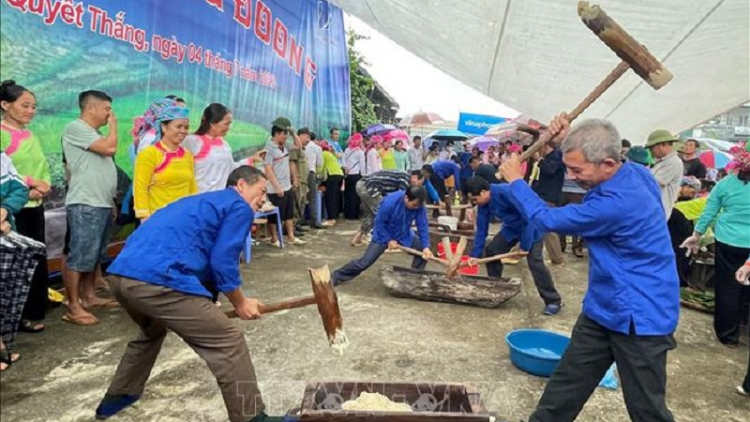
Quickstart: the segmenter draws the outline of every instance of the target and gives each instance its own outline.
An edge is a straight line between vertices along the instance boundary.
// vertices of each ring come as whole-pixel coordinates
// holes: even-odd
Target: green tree
[[[347,34],[348,51],[350,70],[351,99],[352,117],[352,132],[360,131],[372,124],[377,123],[377,118],[374,104],[370,98],[370,95],[374,88],[374,80],[361,71],[363,65],[367,64],[362,54],[355,47],[356,42],[368,38],[355,32],[351,29]]]

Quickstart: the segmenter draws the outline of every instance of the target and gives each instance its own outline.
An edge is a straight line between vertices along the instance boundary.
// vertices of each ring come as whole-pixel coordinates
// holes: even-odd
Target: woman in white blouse
[[[182,144],[194,155],[195,167],[195,172],[199,193],[222,190],[226,188],[226,183],[229,175],[236,165],[233,159],[231,146],[224,139],[230,128],[232,121],[232,112],[222,104],[212,103],[204,110],[199,127],[193,135],[189,135]]]
[[[382,136],[376,135],[371,138],[366,150],[366,171],[362,174],[366,176],[381,170],[382,168],[380,155],[378,151],[382,142]]]
[[[343,156],[345,176],[344,209],[344,215],[345,219],[355,220],[359,218],[360,206],[360,200],[355,188],[358,181],[362,178],[362,174],[366,171],[366,164],[365,153],[362,147],[362,136],[358,133],[351,136],[348,142],[348,147]]]

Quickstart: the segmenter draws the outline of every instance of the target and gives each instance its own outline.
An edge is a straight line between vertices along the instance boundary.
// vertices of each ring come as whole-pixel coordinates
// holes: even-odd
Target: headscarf
[[[362,141],[362,135],[358,133],[356,133],[350,137],[348,141],[348,144],[349,148],[356,149],[361,147]]]
[[[516,153],[521,154],[522,152],[522,148],[521,146],[517,144],[514,144],[510,146],[509,151],[511,153]]]
[[[750,142],[746,142],[734,146],[728,151],[734,158],[725,168],[728,173],[738,174],[740,172],[750,172]]]
[[[322,141],[321,141],[319,145],[323,151],[333,152],[333,148],[329,143],[324,140]]]
[[[382,136],[378,135],[374,135],[371,139],[371,148],[377,148],[382,144],[383,140]]]
[[[161,123],[166,122],[177,119],[189,119],[189,109],[185,107],[176,106],[175,104],[171,106],[162,108],[158,110],[154,117],[154,122],[156,134],[156,141],[160,140],[162,136],[161,131]]]
[[[157,117],[162,110],[167,108],[174,107],[177,101],[168,98],[164,98],[153,102],[142,116],[137,117],[134,121],[133,129],[131,130],[131,134],[134,138],[133,143],[137,151],[140,142],[146,134],[151,130],[155,131],[157,140],[161,138],[161,128],[157,121]]]

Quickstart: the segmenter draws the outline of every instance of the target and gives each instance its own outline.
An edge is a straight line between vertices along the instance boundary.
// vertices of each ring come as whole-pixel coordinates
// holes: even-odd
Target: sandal
[[[89,326],[98,324],[100,322],[95,316],[91,315],[85,315],[76,317],[70,314],[66,314],[62,316],[62,320],[69,323],[74,325],[85,326]]]
[[[119,308],[120,306],[119,302],[111,297],[110,299],[98,298],[103,300],[102,301],[94,304],[89,304],[85,302],[83,303],[83,307],[88,310],[101,309],[110,309]]]
[[[45,327],[43,323],[39,322],[34,322],[30,320],[26,319],[21,319],[18,329],[23,332],[28,333],[33,333],[31,334],[38,333],[44,331]]]
[[[19,353],[15,353],[11,352],[9,353],[7,349],[3,347],[0,351],[0,363],[7,365],[5,368],[0,368],[0,372],[3,372],[9,369],[13,364],[17,362],[21,359],[21,355]]]

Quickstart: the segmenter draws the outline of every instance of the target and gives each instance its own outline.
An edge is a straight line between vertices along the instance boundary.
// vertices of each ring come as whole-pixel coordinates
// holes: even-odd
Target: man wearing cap
[[[659,184],[662,202],[666,219],[670,216],[674,204],[677,200],[680,187],[680,180],[683,174],[683,163],[673,148],[673,144],[678,139],[666,130],[660,129],[652,132],[649,136],[645,148],[650,151],[656,161],[650,171]]]
[[[301,240],[296,238],[294,232],[294,195],[292,189],[291,173],[289,163],[290,149],[286,144],[286,139],[293,131],[290,119],[283,117],[279,117],[272,122],[271,138],[266,145],[267,154],[264,164],[264,170],[267,180],[267,189],[269,201],[279,209],[279,213],[288,237],[288,241],[293,244],[305,244]],[[271,239],[273,244],[281,246],[281,239],[276,239],[277,233],[271,230]],[[294,146],[298,148],[302,146],[298,137],[294,136],[295,140]],[[268,220],[275,219],[275,215]]]
[[[683,174],[686,176],[692,176],[698,179],[705,179],[707,174],[707,169],[704,163],[699,158],[697,152],[700,147],[700,143],[694,139],[689,139],[684,143],[683,150],[682,160],[684,164],[684,169]]]

